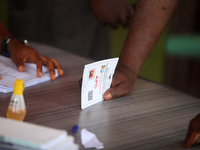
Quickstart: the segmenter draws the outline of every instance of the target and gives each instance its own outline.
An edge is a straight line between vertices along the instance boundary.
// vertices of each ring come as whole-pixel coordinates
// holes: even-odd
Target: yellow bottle
[[[8,109],[7,114],[7,118],[13,119],[21,121],[23,121],[25,117],[26,113],[26,108],[24,99],[23,95],[24,85],[23,80],[19,79],[16,79],[14,86],[13,94],[12,94]]]

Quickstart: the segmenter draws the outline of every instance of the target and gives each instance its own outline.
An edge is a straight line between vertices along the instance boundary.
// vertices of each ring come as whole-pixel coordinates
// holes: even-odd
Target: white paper
[[[36,66],[36,64],[29,63],[25,63],[25,68],[23,72],[19,72],[17,69],[16,65],[12,62],[12,60],[3,56],[0,56],[0,74],[2,77],[2,79],[0,81],[0,92],[6,93],[14,91],[13,90],[14,83],[16,79],[21,79],[24,81],[25,87],[27,87],[43,82],[50,80],[51,80],[48,70],[48,68],[44,66],[42,68],[42,75],[41,77],[37,77]],[[56,68],[55,71],[55,77],[58,77],[58,72]]]
[[[78,150],[79,146],[78,145],[74,143],[74,137],[71,136],[66,133],[68,132],[64,130],[60,130],[30,123],[18,121],[11,119],[0,117],[0,149],[2,150],[2,148],[5,150],[9,149],[9,147],[13,150],[61,150]]]
[[[97,103],[98,102],[103,101],[103,95],[105,92],[105,91],[109,89],[112,82],[112,78],[118,61],[118,58],[111,58],[113,59],[109,59],[96,62],[86,65],[85,66],[83,74],[82,83],[81,105],[82,110],[83,109]]]
[[[82,145],[86,148],[91,148],[102,149],[104,148],[103,143],[102,143],[97,139],[96,135],[90,132],[85,129],[82,129],[81,132],[81,139]]]

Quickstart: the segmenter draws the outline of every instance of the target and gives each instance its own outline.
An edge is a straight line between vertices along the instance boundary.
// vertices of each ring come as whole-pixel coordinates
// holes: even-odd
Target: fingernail
[[[55,80],[55,75],[52,75],[52,80]]]
[[[63,75],[64,73],[64,71],[62,69],[60,72],[60,75]]]
[[[21,66],[19,66],[18,69],[20,72],[24,70],[21,70],[24,68]]]
[[[105,99],[108,100],[109,100],[113,97],[112,96],[109,92],[109,94],[105,95]]]
[[[42,75],[41,71],[40,73],[39,71],[39,77],[43,76]]]

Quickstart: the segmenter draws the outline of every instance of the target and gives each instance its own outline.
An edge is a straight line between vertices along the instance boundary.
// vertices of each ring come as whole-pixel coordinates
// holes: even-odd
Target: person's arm
[[[89,0],[90,4],[90,6],[96,17],[99,21],[101,23],[106,25],[110,25],[113,28],[117,28],[118,26],[118,24],[120,24],[124,27],[128,27],[129,25],[130,19],[132,18],[134,10],[131,4],[128,0]]]
[[[45,57],[31,47],[24,44],[15,39],[11,39],[13,40],[10,40],[7,46],[8,51],[10,54],[12,60],[16,65],[19,71],[22,72],[25,68],[24,63],[26,62],[31,63],[35,63],[37,67],[37,75],[39,78],[42,74],[42,65],[43,65],[47,66],[52,80],[55,80],[55,74],[54,70],[55,68],[59,70],[58,71],[59,75],[63,75],[64,72],[63,71],[59,63],[54,59]],[[11,37],[13,36],[4,26],[0,21],[0,45],[1,45],[2,42],[6,37]],[[0,53],[3,53],[1,47],[1,46],[0,47]]]
[[[196,117],[191,120],[189,126],[187,135],[184,142],[182,146],[184,148],[190,148],[199,138],[200,140],[200,115],[199,113]]]
[[[155,45],[168,23],[170,19],[178,4],[179,0],[137,0],[136,6],[129,31],[117,66],[115,72],[111,86],[111,88],[105,92],[104,97],[105,100],[109,100],[123,95],[130,94],[133,90],[133,85],[136,79],[140,69],[143,63]]]

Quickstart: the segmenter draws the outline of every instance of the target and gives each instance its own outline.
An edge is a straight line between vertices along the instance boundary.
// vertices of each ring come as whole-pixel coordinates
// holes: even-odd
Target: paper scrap
[[[86,148],[91,148],[102,149],[104,148],[103,143],[100,142],[97,138],[95,134],[90,132],[85,129],[82,129],[81,132],[81,139],[82,145]]]

